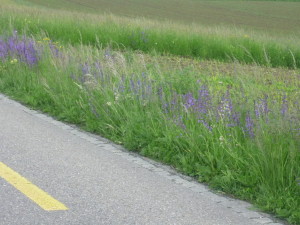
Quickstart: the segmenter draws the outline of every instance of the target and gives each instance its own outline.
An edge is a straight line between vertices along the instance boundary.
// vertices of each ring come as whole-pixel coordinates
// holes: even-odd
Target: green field
[[[173,166],[179,171],[207,184],[217,190],[251,202],[258,208],[288,221],[292,224],[300,224],[300,87],[300,46],[299,19],[300,3],[285,1],[237,1],[157,0],[141,1],[51,0],[0,0],[0,91],[33,108],[41,110],[63,121],[77,125],[86,130],[99,134],[143,155]]]
[[[213,25],[230,25],[238,27],[257,29],[283,33],[295,33],[299,36],[300,28],[300,19],[299,15],[300,9],[300,4],[296,2],[262,1],[223,1],[179,0],[130,0],[126,1],[120,0],[74,0],[70,1],[62,0],[51,0],[47,1],[33,0],[26,1],[41,6],[58,9],[73,10],[84,12],[100,13],[109,12],[118,15],[132,17],[140,16],[152,19],[161,20],[171,20],[186,23],[195,23]]]
[[[0,23],[1,25],[0,30],[4,31],[16,29],[23,33],[25,27],[26,31],[32,34],[37,34],[43,31],[51,38],[66,43],[93,45],[110,46],[115,49],[120,49],[129,48],[135,50],[140,50],[146,53],[151,53],[155,52],[166,55],[173,55],[205,59],[213,59],[226,62],[238,61],[242,63],[253,64],[276,67],[300,68],[300,48],[299,44],[300,36],[294,35],[269,34],[268,32],[261,32],[228,26],[206,26],[197,24],[185,25],[171,21],[161,22],[139,18],[130,18],[111,15],[98,15],[68,11],[63,11],[32,7],[1,5]]]

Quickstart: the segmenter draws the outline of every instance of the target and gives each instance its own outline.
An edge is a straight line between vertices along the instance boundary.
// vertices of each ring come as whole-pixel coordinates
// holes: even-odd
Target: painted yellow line
[[[58,201],[29,181],[16,172],[11,169],[7,166],[4,163],[0,162],[0,176],[29,198],[45,210],[49,211],[58,210],[66,210],[68,209],[65,205]]]

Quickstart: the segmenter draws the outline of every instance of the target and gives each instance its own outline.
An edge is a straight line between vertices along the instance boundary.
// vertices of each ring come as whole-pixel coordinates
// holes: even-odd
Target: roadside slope
[[[48,212],[43,210],[1,179],[1,198],[5,204],[1,204],[0,215],[7,224],[93,224],[97,223],[106,224],[238,224],[275,224],[268,216],[248,210],[249,204],[213,194],[205,186],[186,180],[170,170],[150,161],[142,159],[108,143],[100,137],[91,136],[78,130],[22,106],[0,95],[0,156],[1,162],[9,166],[38,186],[64,203],[70,210]]]

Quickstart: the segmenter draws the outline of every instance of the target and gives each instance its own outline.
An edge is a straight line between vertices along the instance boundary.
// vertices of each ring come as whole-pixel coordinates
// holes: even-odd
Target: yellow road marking
[[[58,210],[66,210],[68,209],[65,205],[58,201],[42,190],[36,186],[16,172],[11,169],[7,166],[4,163],[0,162],[0,176],[17,189],[45,210],[49,211]]]

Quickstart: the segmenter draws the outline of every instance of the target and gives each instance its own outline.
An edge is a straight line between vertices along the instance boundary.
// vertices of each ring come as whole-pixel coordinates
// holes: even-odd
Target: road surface
[[[42,114],[27,108],[0,94],[0,224],[11,225],[70,224],[74,225],[97,224],[109,224],[116,225],[120,224],[155,225],[181,224],[194,225],[225,225],[234,224],[238,225],[281,224],[270,216],[250,210],[251,204],[214,194],[207,187],[181,175],[168,167],[131,153],[119,147],[100,137],[83,132],[76,128],[62,123]]]

